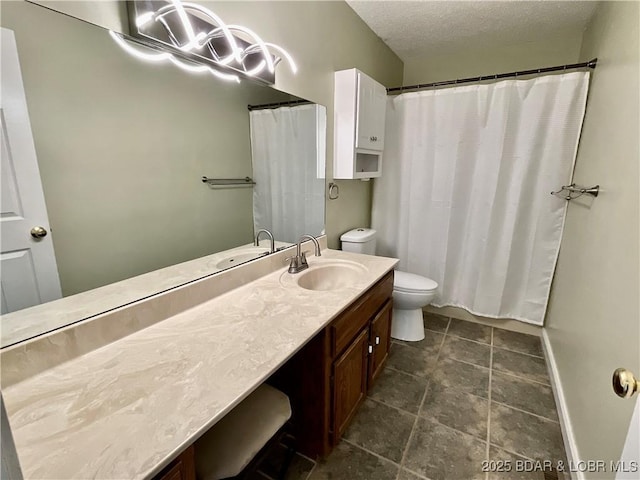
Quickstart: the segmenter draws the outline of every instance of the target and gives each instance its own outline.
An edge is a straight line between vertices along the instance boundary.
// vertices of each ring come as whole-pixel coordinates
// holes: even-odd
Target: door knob
[[[614,392],[619,396],[623,398],[628,398],[634,395],[640,388],[640,383],[633,373],[623,368],[619,368],[614,371],[612,381]]]
[[[39,239],[44,237],[47,235],[47,231],[44,227],[40,226],[36,226],[31,229],[30,233],[33,238]]]

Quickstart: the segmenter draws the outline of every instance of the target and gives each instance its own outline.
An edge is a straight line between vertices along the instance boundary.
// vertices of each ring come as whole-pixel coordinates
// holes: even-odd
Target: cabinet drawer
[[[368,291],[347,308],[331,325],[331,353],[334,358],[350,344],[358,332],[367,325],[369,321],[388,299],[392,296],[393,286],[393,270],[382,279]]]

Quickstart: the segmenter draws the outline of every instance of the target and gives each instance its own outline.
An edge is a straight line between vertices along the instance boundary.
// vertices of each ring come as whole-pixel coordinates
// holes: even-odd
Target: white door
[[[635,407],[623,449],[622,455],[618,464],[619,468],[615,478],[618,480],[637,480],[640,476],[640,397],[637,397]]]
[[[14,34],[11,30],[1,28],[1,81],[0,98],[1,148],[0,259],[1,313],[6,313],[60,298],[61,290],[44,197],[30,124]]]

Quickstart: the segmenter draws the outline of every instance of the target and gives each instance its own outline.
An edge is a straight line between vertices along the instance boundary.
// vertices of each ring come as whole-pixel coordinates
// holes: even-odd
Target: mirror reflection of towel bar
[[[211,186],[252,186],[256,184],[251,177],[223,179],[209,178],[204,175],[201,179],[203,183],[206,183]]]

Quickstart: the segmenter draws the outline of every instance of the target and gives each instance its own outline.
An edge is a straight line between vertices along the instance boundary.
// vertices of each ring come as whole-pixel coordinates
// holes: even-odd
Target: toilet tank
[[[376,231],[368,228],[357,228],[344,233],[340,238],[343,251],[373,255],[375,255],[376,241]]]

